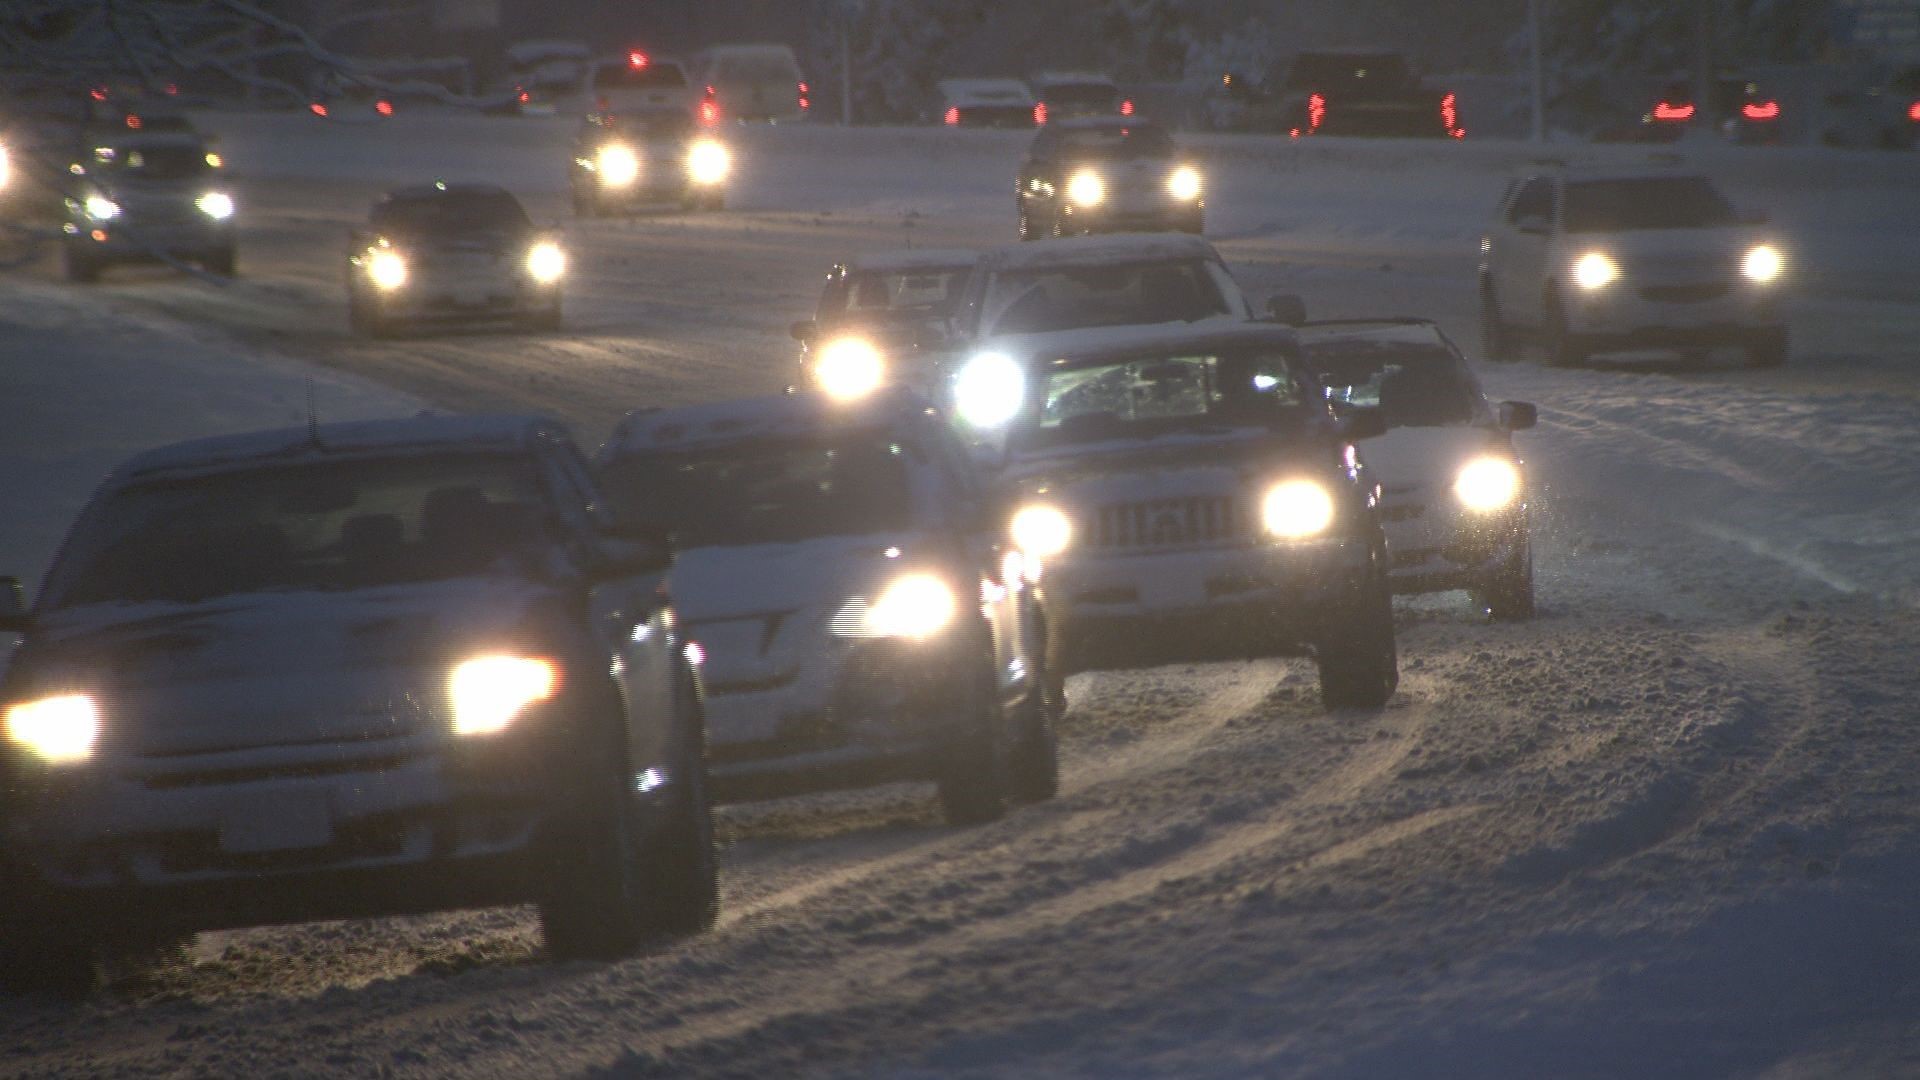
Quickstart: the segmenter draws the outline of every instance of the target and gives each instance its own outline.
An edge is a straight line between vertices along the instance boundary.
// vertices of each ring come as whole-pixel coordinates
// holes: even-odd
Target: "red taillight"
[[[1690,120],[1694,116],[1695,106],[1691,103],[1685,103],[1677,105],[1662,101],[1656,104],[1653,113],[1653,119],[1660,121],[1678,122]]]
[[[1034,105],[1033,112],[1033,121],[1036,126],[1044,126],[1048,121],[1048,110],[1045,102],[1038,102]]]
[[[129,129],[138,130],[142,127],[142,119],[136,114],[127,114],[125,117],[125,124]]]
[[[802,111],[810,109],[810,102],[808,98],[802,97],[798,99],[798,106]]]
[[[1308,104],[1308,121],[1307,134],[1316,133],[1324,121],[1327,105],[1324,95],[1317,93],[1309,95]]]
[[[1920,124],[1920,100],[1916,100],[1907,110],[1907,114],[1910,120]]]
[[[1120,110],[1120,115],[1125,116],[1133,116],[1135,109],[1134,103],[1129,99],[1121,101]]]
[[[800,82],[797,84],[799,94],[806,95],[810,93],[808,84],[804,82]]]
[[[1766,121],[1777,119],[1780,114],[1780,107],[1776,101],[1768,101],[1760,103],[1749,102],[1742,106],[1742,115],[1749,120]]]
[[[327,106],[319,102],[314,102],[309,105],[309,111],[316,116],[324,118],[329,115]]]
[[[530,103],[530,93],[524,90],[523,90],[518,93],[517,98],[518,102],[522,104]]]
[[[382,116],[389,116],[393,115],[394,107],[390,101],[383,99],[375,102],[375,111]]]
[[[949,107],[944,114],[944,123],[949,126],[958,126],[961,122],[961,110],[957,107]]]
[[[701,102],[699,106],[699,122],[704,126],[714,126],[718,124],[720,117],[720,111],[717,102],[709,99]]]
[[[1455,127],[1451,133],[1452,137],[1456,139],[1464,139],[1466,135],[1464,128]]]
[[[1443,126],[1443,130],[1451,134],[1457,131],[1457,102],[1455,93],[1449,92],[1443,96],[1440,102],[1440,114]]]
[[[643,52],[635,50],[628,53],[628,62],[630,67],[634,69],[642,69],[647,67],[650,61],[647,55]]]
[[[169,96],[177,96],[179,92],[178,84],[168,83],[164,91]]]
[[[89,92],[92,99],[98,101],[106,101],[109,92],[103,87],[94,87]]]

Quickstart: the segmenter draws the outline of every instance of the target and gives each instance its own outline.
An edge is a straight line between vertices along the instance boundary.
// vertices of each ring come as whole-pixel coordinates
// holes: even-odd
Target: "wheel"
[[[1516,359],[1511,330],[1503,320],[1490,282],[1482,283],[1480,308],[1483,351],[1485,359],[1491,362],[1510,362]]]
[[[1023,210],[1018,215],[1018,240],[1028,242],[1039,239],[1039,234],[1033,223],[1031,216]]]
[[[642,845],[638,863],[656,877],[644,890],[639,917],[643,928],[649,935],[677,937],[700,933],[712,928],[717,919],[719,902],[718,867],[714,838],[703,719],[696,706],[691,675],[684,676],[682,697],[688,739],[672,769],[679,782],[662,820]]]
[[[1589,354],[1579,338],[1572,333],[1568,325],[1564,308],[1556,292],[1549,289],[1544,302],[1544,346],[1547,363],[1554,366],[1575,366],[1586,362]]]
[[[724,192],[716,190],[705,196],[703,201],[706,209],[713,211],[721,211],[725,209],[726,203],[726,196]]]
[[[1757,335],[1746,347],[1748,366],[1756,368],[1769,368],[1783,366],[1787,361],[1789,349],[1789,333],[1784,327]]]
[[[237,252],[232,243],[211,252],[201,260],[203,268],[209,272],[224,277],[235,277],[237,269]]]
[[[527,317],[522,321],[527,329],[537,332],[556,332],[562,327],[562,306],[557,300],[546,310]]]
[[[948,751],[937,779],[939,799],[945,820],[952,825],[972,825],[996,820],[1004,814],[1009,798],[1010,777],[1003,729],[1005,720],[997,700],[990,647],[961,707],[969,730]]]
[[[1022,701],[1016,721],[1016,735],[1009,757],[1009,795],[1014,802],[1042,802],[1057,794],[1059,777],[1057,719],[1064,706],[1063,698],[1054,690],[1055,682],[1043,664],[1026,698]]]
[[[1322,702],[1329,709],[1381,709],[1397,687],[1397,653],[1392,616],[1391,592],[1382,574],[1356,592],[1331,618],[1316,646]]]
[[[101,262],[70,243],[63,251],[63,267],[64,277],[70,282],[86,284],[98,281],[102,268]]]
[[[75,937],[54,918],[11,918],[0,943],[0,992],[8,994],[42,994],[66,1000],[78,1000],[89,996],[97,986],[97,970],[93,945]]]
[[[1530,620],[1535,614],[1534,578],[1530,542],[1524,536],[1518,548],[1509,559],[1488,576],[1483,585],[1472,593],[1474,600],[1492,619],[1504,621]]]
[[[392,336],[394,329],[393,323],[381,313],[377,305],[369,301],[363,301],[350,296],[349,303],[349,327],[354,333],[371,338],[386,338]]]
[[[599,216],[600,209],[596,195],[590,190],[577,183],[572,188],[572,200],[574,213],[576,217],[586,218]]]

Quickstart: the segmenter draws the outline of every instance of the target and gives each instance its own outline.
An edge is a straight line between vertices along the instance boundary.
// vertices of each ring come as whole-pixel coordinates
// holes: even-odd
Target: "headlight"
[[[813,362],[813,377],[820,390],[836,400],[848,401],[866,397],[877,389],[885,378],[886,367],[884,358],[877,348],[864,339],[848,337],[835,339],[822,346]]]
[[[600,147],[596,154],[596,169],[605,185],[617,187],[625,187],[635,182],[640,172],[641,162],[632,149],[622,144],[608,144]]]
[[[983,353],[972,358],[956,375],[953,387],[954,409],[962,420],[974,427],[984,429],[997,427],[1012,419],[1020,410],[1025,391],[1025,370],[1012,357],[999,353]]]
[[[1167,180],[1167,190],[1174,199],[1182,201],[1191,201],[1200,197],[1203,187],[1201,174],[1192,166],[1180,166],[1172,171]]]
[[[1604,287],[1618,278],[1619,274],[1618,266],[1611,257],[1601,252],[1589,252],[1578,259],[1573,266],[1573,275],[1576,282],[1582,289],[1595,290]]]
[[[105,221],[117,216],[120,212],[119,206],[112,200],[100,195],[91,195],[86,198],[84,205],[86,215],[96,221]]]
[[[834,619],[834,631],[843,635],[869,637],[899,637],[923,639],[945,628],[953,619],[957,610],[957,600],[951,588],[938,577],[924,573],[909,573],[893,581],[871,602],[850,604],[841,618]]]
[[[697,184],[707,185],[716,184],[726,179],[731,168],[731,154],[725,146],[713,139],[704,139],[696,142],[690,147],[687,160],[687,169],[690,179]]]
[[[10,181],[11,169],[10,154],[4,146],[0,146],[0,189],[4,189]]]
[[[12,706],[6,712],[4,724],[6,736],[10,741],[49,763],[71,763],[85,760],[91,756],[99,731],[98,709],[91,698],[81,693],[48,697]]]
[[[545,659],[508,656],[486,656],[465,661],[454,669],[449,680],[453,733],[461,735],[477,735],[497,732],[507,727],[528,706],[551,697],[558,688],[558,673],[553,663]]]
[[[566,268],[566,255],[558,245],[550,241],[540,241],[532,246],[527,255],[525,265],[528,273],[537,283],[550,284],[556,282],[564,275]]]
[[[1072,539],[1072,525],[1066,515],[1054,507],[1043,505],[1033,505],[1021,509],[1012,518],[1010,530],[1017,547],[1027,555],[1045,557],[1055,556],[1066,550]]]
[[[1455,495],[1465,507],[1473,511],[1488,512],[1498,510],[1510,504],[1520,491],[1520,476],[1518,470],[1511,461],[1495,457],[1483,457],[1469,463],[1460,470],[1454,486]]]
[[[1068,197],[1072,203],[1084,207],[1091,207],[1099,204],[1104,200],[1106,192],[1104,182],[1100,175],[1090,170],[1080,170],[1070,178],[1067,188]]]
[[[408,269],[404,258],[396,252],[389,250],[376,250],[369,255],[366,264],[367,275],[375,286],[384,291],[395,290],[405,285],[408,278]]]
[[[1770,282],[1776,279],[1782,271],[1784,263],[1781,253],[1771,245],[1761,244],[1752,248],[1745,256],[1742,266],[1743,273],[1752,281],[1763,283]]]
[[[225,192],[214,191],[203,194],[196,201],[197,207],[209,217],[215,220],[226,220],[233,215],[235,209],[233,199]]]
[[[1313,536],[1323,532],[1331,525],[1334,517],[1334,504],[1331,496],[1322,485],[1308,480],[1293,480],[1280,483],[1268,491],[1261,504],[1261,521],[1267,532],[1276,537],[1295,539]]]

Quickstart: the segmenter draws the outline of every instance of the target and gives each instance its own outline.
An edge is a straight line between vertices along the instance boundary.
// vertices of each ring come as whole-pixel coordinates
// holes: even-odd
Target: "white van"
[[[808,85],[791,47],[780,44],[735,44],[715,46],[697,55],[693,69],[700,73],[700,83],[717,109],[717,118],[738,121],[788,122],[805,118],[810,106]]]

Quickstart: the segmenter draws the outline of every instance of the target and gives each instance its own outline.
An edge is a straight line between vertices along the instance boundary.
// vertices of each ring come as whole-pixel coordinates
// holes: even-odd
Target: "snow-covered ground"
[[[724,918],[714,934],[617,965],[544,965],[530,913],[507,910],[203,935],[189,960],[130,978],[88,1005],[0,1002],[0,1075],[681,1075],[1480,1076],[1908,1075],[1919,1071],[1920,881],[1920,515],[1920,275],[1909,208],[1920,157],[1713,147],[1701,163],[1775,217],[1798,263],[1794,360],[1779,372],[1638,356],[1556,371],[1529,363],[1482,370],[1494,395],[1538,402],[1543,424],[1518,439],[1540,482],[1540,619],[1489,627],[1452,599],[1401,604],[1402,691],[1379,716],[1323,714],[1306,662],[1260,661],[1081,675],[1070,682],[1062,797],[981,829],[941,828],[927,791],[910,787],[727,809]],[[7,467],[0,547],[25,565],[41,557],[93,476],[123,451],[183,434],[299,420],[311,365],[323,413],[368,415],[430,405],[553,411],[595,440],[623,409],[765,392],[783,384],[793,354],[784,327],[808,312],[822,270],[843,253],[1007,239],[1019,138],[986,132],[785,130],[742,133],[737,211],[576,224],[567,331],[358,341],[346,336],[340,279],[345,230],[379,186],[437,175],[496,177],[560,216],[566,125],[421,115],[389,127],[336,128],[291,116],[225,118],[223,149],[244,177],[243,280],[226,289],[137,269],[84,293],[16,272],[0,310],[0,446]],[[1313,144],[1218,136],[1196,144],[1212,178],[1210,229],[1253,292],[1299,291],[1316,314],[1428,313],[1471,349],[1477,226],[1529,149],[1509,144]]]

